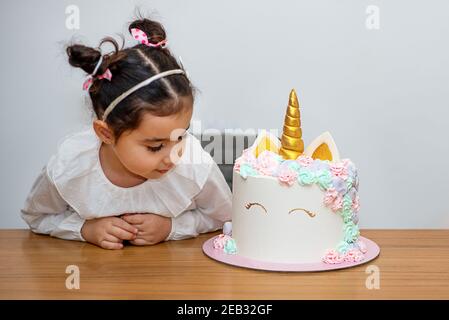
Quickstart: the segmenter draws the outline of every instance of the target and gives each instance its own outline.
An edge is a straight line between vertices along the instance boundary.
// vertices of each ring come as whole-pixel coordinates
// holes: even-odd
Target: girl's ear
[[[114,140],[115,141],[113,132],[109,127],[107,123],[101,120],[96,120],[93,122],[93,126],[94,130],[101,141],[107,144],[114,144]]]

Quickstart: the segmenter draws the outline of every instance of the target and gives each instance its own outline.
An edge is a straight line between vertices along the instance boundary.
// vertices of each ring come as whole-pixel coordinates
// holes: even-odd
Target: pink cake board
[[[224,250],[215,249],[213,246],[214,239],[219,236],[215,236],[208,240],[203,245],[203,252],[211,258],[220,262],[234,266],[260,270],[271,271],[300,272],[313,272],[334,270],[348,268],[367,263],[368,262],[376,258],[380,252],[379,246],[373,241],[363,237],[359,238],[365,242],[368,251],[365,254],[365,259],[359,262],[343,262],[339,264],[327,264],[323,262],[309,263],[280,263],[259,261],[240,256],[237,254],[227,254],[222,251]]]

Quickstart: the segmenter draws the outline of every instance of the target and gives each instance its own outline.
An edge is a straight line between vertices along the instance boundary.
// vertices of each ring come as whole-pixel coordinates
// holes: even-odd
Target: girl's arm
[[[55,186],[48,177],[46,167],[44,167],[42,171],[34,183],[25,203],[24,207],[21,211],[22,217],[30,227],[33,232],[41,234],[47,234],[59,238],[70,240],[74,240],[85,241],[80,232],[85,220],[79,216],[79,214],[72,209],[59,194]]]
[[[192,210],[187,211],[172,219],[172,228],[170,233],[166,240],[177,240],[195,237],[201,233],[211,232],[222,228],[224,223],[231,220],[232,200],[232,194],[218,166],[214,163],[208,178],[203,188],[195,198],[197,208]]]

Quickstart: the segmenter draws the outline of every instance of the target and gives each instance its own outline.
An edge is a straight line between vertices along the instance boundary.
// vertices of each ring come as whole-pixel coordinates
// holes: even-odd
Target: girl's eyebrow
[[[147,138],[142,141],[145,142],[157,142],[166,141],[170,141],[170,139],[168,138],[158,138],[154,137],[156,138]],[[186,135],[187,133],[187,131],[190,127],[190,123],[189,125],[185,130],[184,134],[182,136]]]

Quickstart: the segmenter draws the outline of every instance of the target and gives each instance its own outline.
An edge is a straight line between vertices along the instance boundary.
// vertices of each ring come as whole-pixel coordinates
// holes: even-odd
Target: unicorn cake
[[[302,137],[300,108],[296,92],[292,89],[286,112],[282,135],[280,139],[265,130],[260,133],[252,146],[245,150],[235,162],[233,173],[233,196],[232,229],[228,224],[224,229],[224,233],[213,239],[213,248],[227,255],[236,255],[256,261],[272,263],[322,263],[326,264],[359,263],[364,260],[367,246],[360,234],[358,224],[359,201],[358,190],[359,179],[355,165],[348,159],[341,159],[336,145],[330,133],[326,132],[319,136],[305,149]]]

